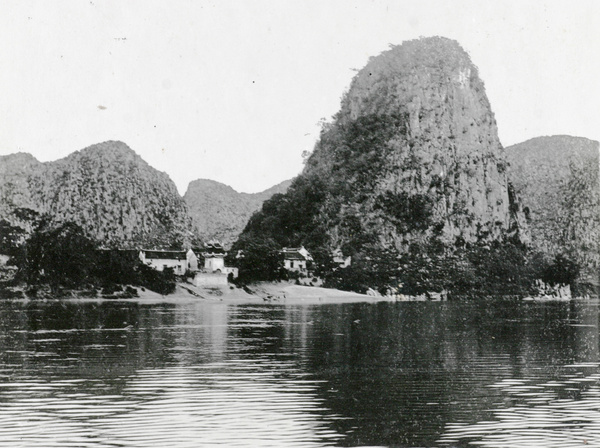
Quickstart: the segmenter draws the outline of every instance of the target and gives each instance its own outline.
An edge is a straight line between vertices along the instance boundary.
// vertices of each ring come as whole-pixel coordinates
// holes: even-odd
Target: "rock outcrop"
[[[54,221],[72,221],[82,226],[86,233],[106,246],[133,247],[140,245],[162,247],[183,242],[189,235],[191,225],[186,206],[168,175],[151,167],[123,142],[109,141],[85,148],[57,161],[41,163],[28,154],[17,154],[4,157],[0,166],[2,177],[0,188],[2,214],[9,218],[16,208],[31,209],[41,214],[48,214]]]
[[[412,201],[428,203],[423,218],[429,225],[405,232],[398,238],[397,225],[389,228],[390,235],[397,244],[409,234],[418,234],[436,225],[443,226],[443,233],[448,243],[460,238],[466,241],[474,241],[485,232],[496,239],[510,227],[510,200],[506,175],[505,155],[498,138],[495,119],[476,68],[465,51],[455,41],[436,37],[406,42],[374,58],[355,76],[334,124],[345,134],[343,140],[330,143],[327,134],[321,142],[321,150],[333,155],[334,162],[344,162],[337,154],[347,144],[352,158],[363,156],[362,140],[370,134],[368,126],[356,139],[352,128],[366,121],[389,122],[392,128],[384,131],[385,136],[376,148],[363,148],[372,153],[374,149],[381,168],[371,174],[377,178],[373,184],[374,204],[366,203],[370,213],[376,206],[378,198],[384,198],[379,218],[389,222],[403,205],[411,208]],[[401,198],[387,206],[385,198]]]
[[[13,214],[14,209],[21,207],[33,209],[37,208],[31,198],[31,192],[29,188],[29,180],[30,176],[39,174],[43,169],[44,165],[31,155],[26,153],[17,153],[4,156],[0,156],[0,218],[14,219]]]
[[[496,240],[520,231],[520,215],[507,181],[505,153],[498,139],[496,123],[476,68],[465,51],[454,41],[439,37],[434,37],[405,42],[372,59],[355,77],[332,123],[324,126],[321,136],[301,175],[294,182],[286,195],[289,207],[282,202],[264,205],[263,214],[252,219],[249,231],[259,232],[273,221],[288,229],[286,235],[275,235],[282,244],[310,244],[325,232],[330,249],[341,247],[360,252],[365,245],[396,249],[403,253],[413,244],[437,238],[448,246],[484,240]],[[290,218],[281,216],[295,212],[301,222],[290,223]]]
[[[600,148],[598,142],[582,138],[561,135],[535,138],[519,144],[505,148],[510,166],[509,175],[516,192],[520,197],[530,228],[532,244],[534,248],[551,256],[563,254],[577,261],[583,269],[580,281],[593,285],[598,285],[598,269],[600,265]]]
[[[212,180],[200,179],[190,183],[183,198],[186,203],[193,222],[196,235],[202,240],[207,241],[215,239],[221,241],[227,248],[235,241],[246,225],[251,215],[260,209],[264,201],[279,193],[284,193],[292,181],[285,181],[260,193],[239,193],[229,186]]]

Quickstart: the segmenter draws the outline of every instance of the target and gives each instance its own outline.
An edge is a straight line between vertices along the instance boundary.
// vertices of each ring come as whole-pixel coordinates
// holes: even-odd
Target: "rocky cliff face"
[[[495,238],[508,229],[510,222],[508,187],[505,170],[505,156],[497,135],[496,123],[482,83],[466,52],[455,42],[441,38],[428,38],[404,43],[371,60],[353,81],[334,126],[346,128],[363,120],[380,119],[394,123],[395,129],[380,142],[381,169],[374,184],[375,201],[379,198],[405,198],[408,206],[414,199],[428,204],[428,223],[443,226],[443,233],[447,241],[452,242],[459,237],[467,241],[473,241],[486,231]],[[396,210],[390,210],[384,205],[380,218],[389,221],[386,215],[395,214]],[[330,146],[325,138],[325,151],[336,153],[341,145]],[[392,228],[390,237],[398,243],[396,228]],[[424,229],[416,229],[407,233],[419,233]],[[403,204],[395,201],[394,206]]]
[[[349,247],[359,251],[366,245],[395,248],[403,253],[413,244],[437,238],[447,245],[462,244],[479,240],[499,239],[511,229],[516,232],[519,228],[517,205],[512,202],[507,180],[505,154],[497,135],[496,123],[476,68],[465,51],[456,42],[443,38],[435,37],[406,42],[372,58],[355,77],[333,122],[324,127],[321,137],[302,174],[292,185],[287,195],[290,202],[312,204],[304,208],[297,206],[295,212],[301,214],[304,223],[291,222],[282,215],[294,213],[282,203],[269,205],[266,215],[276,214],[280,226],[287,227],[288,233],[279,242],[291,244],[307,244],[321,233],[326,233],[330,248]],[[274,220],[258,217],[252,221],[256,231]]]
[[[5,156],[0,156],[0,218],[12,220],[16,219],[12,213],[15,208],[22,207],[35,209],[36,207],[31,198],[31,192],[29,188],[29,179],[31,175],[41,172],[44,165],[28,153],[17,153]]]
[[[152,168],[124,143],[111,141],[88,147],[63,159],[42,164],[29,155],[17,154],[4,159],[10,161],[2,166],[4,180],[0,185],[2,211],[8,216],[15,207],[26,207],[41,213],[47,213],[56,221],[70,220],[80,224],[87,233],[105,245],[131,246],[144,245],[163,247],[187,239],[191,226],[185,204],[179,195],[174,184],[167,175]]]
[[[506,150],[510,166],[510,180],[521,200],[529,223],[532,243],[535,248],[550,255],[565,254],[576,260],[584,269],[582,281],[592,284],[598,284],[598,268],[600,264],[600,151],[598,142],[582,138],[566,136],[552,136],[535,138],[507,148]]]
[[[284,193],[292,181],[285,181],[265,191],[253,194],[239,193],[229,186],[210,180],[200,179],[190,183],[184,197],[197,234],[201,239],[206,241],[216,239],[220,241],[227,247],[235,241],[246,225],[251,215],[261,208],[263,202],[278,193]]]

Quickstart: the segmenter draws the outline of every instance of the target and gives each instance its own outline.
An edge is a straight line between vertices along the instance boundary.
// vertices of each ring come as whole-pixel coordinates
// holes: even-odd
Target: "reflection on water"
[[[315,395],[315,384],[303,375],[286,371],[283,377],[275,379],[277,370],[285,368],[277,363],[260,363],[249,362],[247,366],[242,363],[208,364],[204,366],[142,370],[128,379],[120,395],[107,394],[106,383],[102,381],[84,385],[77,380],[14,383],[4,391],[5,401],[0,419],[0,438],[2,446],[37,446],[41,447],[90,446],[191,446],[220,444],[227,446],[323,446],[325,441],[335,441],[340,437],[327,428],[327,417],[321,415],[320,401]]]
[[[4,303],[0,304],[0,446],[6,447],[287,446],[465,446],[471,444],[494,447],[600,445],[600,364],[597,303],[394,303],[305,306],[237,306],[221,304],[143,305],[128,303]]]
[[[522,375],[506,378],[488,386],[499,391],[504,400],[503,406],[496,406],[490,421],[448,423],[439,443],[445,445],[470,442],[479,446],[496,447],[551,447],[600,446],[600,395],[598,367],[600,363],[598,323],[598,307],[580,302],[567,305],[569,313],[564,319],[550,323],[560,328],[566,326],[569,331],[548,333],[548,344],[562,344],[561,351],[545,352],[541,340],[528,341],[525,361],[527,366]],[[535,362],[536,355],[550,358],[543,363]],[[568,358],[560,359],[559,353],[565,354]]]

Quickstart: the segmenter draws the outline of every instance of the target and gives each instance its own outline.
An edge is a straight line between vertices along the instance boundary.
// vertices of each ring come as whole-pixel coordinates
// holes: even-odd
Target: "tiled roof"
[[[185,260],[186,258],[186,251],[166,251],[142,250],[145,254],[146,259],[164,259]]]
[[[306,260],[306,257],[301,253],[299,248],[285,248],[282,250],[283,256],[284,254],[284,259],[291,260]]]
[[[101,248],[97,250],[100,253],[105,253],[103,254],[110,253],[115,253],[127,255],[133,255],[138,256],[140,251],[137,249],[113,249]]]
[[[227,255],[224,253],[207,252],[203,253],[204,258],[223,258]]]
[[[299,253],[293,253],[288,252],[284,253],[284,259],[289,260],[306,260],[306,257]]]
[[[202,253],[206,255],[207,254],[224,254],[226,253],[224,249],[222,248],[206,248],[202,250]]]
[[[217,240],[213,240],[204,244],[205,248],[204,250],[224,250],[224,248],[222,244],[218,241]]]

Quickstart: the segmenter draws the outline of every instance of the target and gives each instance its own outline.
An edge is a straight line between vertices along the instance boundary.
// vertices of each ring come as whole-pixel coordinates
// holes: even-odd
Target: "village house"
[[[225,266],[225,257],[227,254],[222,245],[217,241],[212,241],[205,244],[203,248],[190,249],[187,251],[140,250],[139,257],[142,262],[158,271],[162,271],[166,268],[172,268],[176,275],[183,275],[188,271],[195,273],[193,283],[197,286],[226,286],[228,282],[228,277],[230,273],[236,279],[238,275],[238,268]]]
[[[222,244],[217,241],[210,241],[204,245],[203,249],[196,249],[200,254],[204,261],[204,266],[201,270],[198,266],[198,271],[194,277],[193,282],[196,286],[226,286],[228,283],[228,277],[230,273],[234,279],[238,277],[238,268],[234,267],[225,266],[225,258],[227,254]]]
[[[204,258],[204,271],[208,273],[225,274],[226,276],[231,273],[235,279],[238,275],[238,268],[225,266],[225,260],[224,260],[227,254],[222,244],[217,241],[211,241],[206,243],[202,254]]]
[[[159,271],[162,271],[166,268],[172,268],[176,275],[183,275],[188,267],[188,254],[184,251],[169,251],[147,250],[141,250],[139,254],[140,261],[145,264]]]
[[[333,253],[333,261],[337,266],[337,268],[343,268],[347,267],[351,265],[351,256],[344,257],[343,252],[339,249]]]
[[[288,271],[299,272],[303,273],[307,272],[308,266],[308,262],[313,260],[310,254],[303,246],[299,248],[283,248],[282,252],[284,259],[284,266]]]
[[[216,241],[212,241],[205,243],[205,248],[201,251],[204,258],[204,270],[211,273],[223,273],[225,269],[225,264],[224,259],[226,255],[226,251],[220,242]]]

